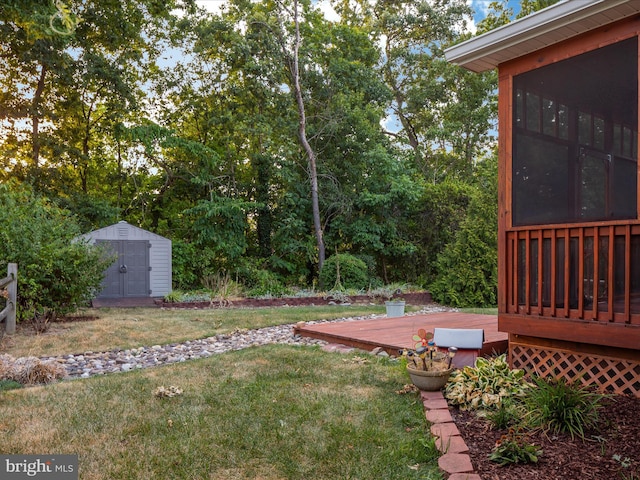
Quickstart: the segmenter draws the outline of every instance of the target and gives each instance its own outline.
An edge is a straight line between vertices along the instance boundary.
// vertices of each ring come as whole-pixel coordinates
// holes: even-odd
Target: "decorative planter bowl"
[[[404,316],[405,305],[405,301],[385,301],[386,311],[387,317],[399,317]]]
[[[429,370],[429,371],[414,369],[407,365],[407,371],[412,382],[418,389],[426,391],[437,391],[446,385],[450,375],[455,368],[451,368],[446,370]]]

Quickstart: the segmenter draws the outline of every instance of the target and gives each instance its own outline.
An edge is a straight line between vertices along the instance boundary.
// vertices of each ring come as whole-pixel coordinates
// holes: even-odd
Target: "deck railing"
[[[506,259],[506,294],[507,312],[548,317],[582,319],[631,324],[640,324],[640,225],[614,225],[563,226],[558,228],[536,228],[520,229],[507,232]]]

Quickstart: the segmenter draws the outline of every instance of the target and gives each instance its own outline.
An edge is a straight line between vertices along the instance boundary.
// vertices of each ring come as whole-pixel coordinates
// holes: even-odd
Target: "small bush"
[[[535,377],[534,380],[537,388],[532,388],[524,399],[527,410],[527,416],[525,420],[531,427],[549,430],[555,433],[564,432],[570,434],[573,439],[576,435],[584,439],[586,430],[597,427],[599,416],[599,411],[602,407],[601,402],[605,396],[575,383],[568,383],[563,379],[546,379]]]
[[[210,293],[210,301],[216,301],[222,304],[227,302],[232,298],[240,297],[242,293],[242,288],[238,283],[231,279],[230,275],[225,272],[219,272],[216,274],[203,277],[202,282],[205,287]]]
[[[182,301],[183,297],[184,296],[182,292],[175,290],[173,290],[163,297],[165,302],[174,303],[179,303]]]
[[[330,290],[345,289],[354,289],[358,290],[367,288],[369,284],[369,279],[368,268],[365,262],[355,256],[348,254],[334,254],[325,261],[319,277],[320,282],[323,288]]]
[[[538,459],[542,454],[542,450],[535,445],[528,443],[528,436],[515,429],[510,429],[507,434],[503,435],[494,448],[489,456],[490,460],[498,463],[499,465],[504,466],[511,464],[532,463],[537,463]]]
[[[238,281],[246,290],[247,296],[252,298],[269,297],[279,297],[285,295],[288,291],[280,276],[272,270],[265,267],[266,261],[258,259],[253,261],[250,259],[244,258],[236,267],[233,273]]]

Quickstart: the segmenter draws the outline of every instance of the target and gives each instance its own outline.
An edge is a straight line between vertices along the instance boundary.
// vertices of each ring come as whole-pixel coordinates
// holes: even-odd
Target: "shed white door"
[[[103,288],[98,297],[103,298],[138,297],[146,297],[150,295],[149,242],[145,240],[99,240],[95,243],[106,243],[118,259],[107,269],[103,283]]]

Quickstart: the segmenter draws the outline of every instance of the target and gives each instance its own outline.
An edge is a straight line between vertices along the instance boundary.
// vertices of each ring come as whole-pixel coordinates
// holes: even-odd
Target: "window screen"
[[[637,215],[637,169],[638,41],[636,37],[519,75],[514,78],[513,106],[513,225],[525,225],[567,223],[616,219],[635,219]]]

